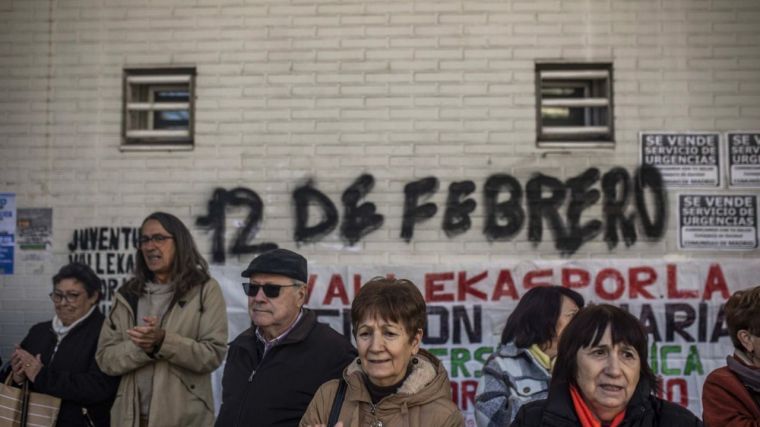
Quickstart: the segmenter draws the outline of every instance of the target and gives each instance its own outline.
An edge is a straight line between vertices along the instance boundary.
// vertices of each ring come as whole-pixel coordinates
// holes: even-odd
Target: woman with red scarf
[[[547,399],[529,403],[520,409],[511,427],[535,426],[552,427],[652,427],[656,426],[679,427],[702,427],[702,422],[688,410],[655,397],[656,385],[655,376],[647,363],[648,357],[647,336],[639,321],[631,314],[615,306],[602,304],[583,308],[568,325],[560,339],[557,358]]]
[[[709,427],[731,426],[736,427],[760,427],[760,285],[751,289],[736,292],[727,301],[724,307],[728,330],[735,348],[734,354],[727,357],[727,366],[717,369],[709,374],[704,385],[702,397],[704,422]]]

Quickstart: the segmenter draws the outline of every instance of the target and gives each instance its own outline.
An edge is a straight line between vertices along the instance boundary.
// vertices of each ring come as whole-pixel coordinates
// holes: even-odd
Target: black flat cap
[[[299,254],[286,249],[277,249],[265,252],[259,255],[251,261],[246,270],[242,272],[241,276],[247,278],[257,273],[276,274],[285,276],[306,283],[308,279],[307,260]]]

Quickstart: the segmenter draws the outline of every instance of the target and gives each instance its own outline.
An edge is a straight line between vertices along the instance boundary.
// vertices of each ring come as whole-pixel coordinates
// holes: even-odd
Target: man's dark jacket
[[[37,323],[32,328],[19,346],[33,355],[41,354],[42,367],[31,386],[31,390],[62,398],[61,408],[59,413],[57,427],[91,426],[90,421],[97,427],[110,425],[110,410],[121,378],[106,375],[99,368],[95,360],[95,355],[100,331],[104,318],[103,314],[96,308],[91,315],[72,328],[60,343],[59,347],[51,361],[57,339],[52,327],[52,321]]]
[[[241,334],[230,344],[222,381],[222,404],[216,423],[216,427],[297,426],[317,389],[326,381],[340,377],[342,370],[358,355],[349,340],[325,324],[317,323],[315,312],[305,309],[298,323],[282,341],[271,348],[263,359],[264,345],[255,337],[255,328],[250,328]]]
[[[643,379],[638,385],[626,408],[626,414],[620,427],[703,427],[702,422],[688,410],[676,404],[659,399],[651,395],[649,386]],[[548,399],[537,400],[523,405],[513,421],[510,427],[576,427],[581,425],[574,409],[567,384],[551,384]]]

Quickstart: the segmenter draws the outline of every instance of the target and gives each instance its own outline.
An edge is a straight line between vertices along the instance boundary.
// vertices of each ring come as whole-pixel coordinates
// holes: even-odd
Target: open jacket
[[[178,300],[172,302],[162,321],[161,327],[166,331],[163,343],[155,354],[150,355],[133,343],[125,331],[139,323],[136,317],[138,296],[124,292],[123,287],[117,293],[111,312],[101,331],[96,359],[101,369],[110,375],[123,375],[111,413],[112,427],[138,427],[140,419],[140,406],[135,374],[137,369],[150,363],[154,364],[153,385],[149,423],[150,427],[211,426],[214,420],[214,407],[210,375],[222,362],[226,350],[227,332],[226,306],[219,285],[213,278],[204,284],[194,287]]]
[[[490,356],[485,363],[482,376],[480,380],[475,398],[475,413],[478,426],[483,427],[498,427],[507,426],[513,420],[521,406],[527,402],[547,398],[551,376],[549,372],[539,364],[526,348],[517,348],[512,341],[498,347],[497,351]]]
[[[688,410],[676,404],[662,400],[650,394],[650,385],[642,379],[638,385],[625,410],[625,415],[620,427],[699,427],[703,426],[702,422]],[[581,425],[576,413],[570,396],[569,385],[565,383],[551,384],[548,399],[534,401],[526,404],[521,408],[510,427],[576,427]]]
[[[397,392],[380,400],[376,405],[372,405],[370,396],[363,379],[364,374],[357,359],[345,369],[343,379],[347,384],[346,394],[340,411],[339,420],[343,422],[344,427],[360,427],[369,426],[374,419],[381,421],[384,427],[464,427],[464,421],[461,413],[451,398],[451,388],[447,373],[440,361],[428,352],[421,350],[417,357],[418,363],[412,365],[412,371]],[[326,424],[340,380],[331,380],[320,387],[310,404],[300,423],[301,427],[317,424]]]
[[[345,367],[353,360],[357,353],[348,339],[327,325],[317,322],[315,312],[304,308],[302,317],[287,335],[264,354],[264,344],[255,337],[255,327],[250,328],[239,335],[230,345],[222,381],[222,403],[216,425],[222,427],[296,427],[318,387],[330,379],[338,378]]]
[[[33,355],[40,354],[43,366],[31,384],[30,390],[62,398],[61,406],[56,427],[94,426],[105,427],[109,426],[109,413],[119,382],[119,378],[104,374],[98,367],[95,361],[97,338],[104,320],[103,314],[96,308],[87,318],[72,328],[61,341],[55,355],[52,354],[58,340],[49,321],[40,323],[33,326],[19,346]]]
[[[737,376],[727,367],[722,367],[711,372],[704,383],[702,396],[703,408],[703,419],[707,427],[720,427],[724,426],[741,427],[760,427],[760,406]]]

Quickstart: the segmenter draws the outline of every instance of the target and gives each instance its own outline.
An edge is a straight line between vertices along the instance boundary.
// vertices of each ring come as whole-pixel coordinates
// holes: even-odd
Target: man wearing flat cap
[[[297,426],[313,395],[322,383],[341,376],[343,369],[358,355],[349,340],[325,324],[318,323],[314,312],[302,307],[306,301],[308,276],[306,259],[297,253],[283,249],[277,249],[258,255],[241,275],[249,280],[241,285],[248,298],[248,308],[253,326],[241,334],[230,344],[222,381],[222,404],[216,423],[216,427],[255,426]]]

